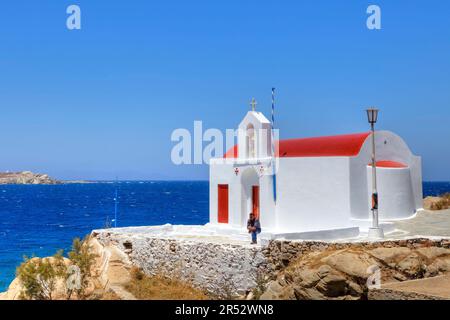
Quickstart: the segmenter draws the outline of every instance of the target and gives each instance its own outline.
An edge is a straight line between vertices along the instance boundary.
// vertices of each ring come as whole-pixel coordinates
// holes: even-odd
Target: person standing
[[[259,219],[255,217],[254,213],[250,213],[249,216],[249,218],[247,222],[247,228],[249,233],[251,233],[251,236],[252,240],[251,244],[257,244],[257,234],[261,232],[261,228]]]

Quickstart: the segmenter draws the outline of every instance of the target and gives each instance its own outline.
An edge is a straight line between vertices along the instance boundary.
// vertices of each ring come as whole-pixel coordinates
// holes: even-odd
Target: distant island
[[[85,181],[63,181],[54,179],[49,176],[50,175],[38,173],[34,173],[30,171],[23,171],[21,172],[0,172],[0,185],[11,184],[20,184],[27,185],[25,184],[34,185],[50,185],[70,183],[88,183]]]

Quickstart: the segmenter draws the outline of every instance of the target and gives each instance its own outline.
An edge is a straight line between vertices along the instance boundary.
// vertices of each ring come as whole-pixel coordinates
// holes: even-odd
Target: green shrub
[[[24,262],[16,269],[16,274],[22,286],[22,290],[20,294],[20,299],[29,300],[53,300],[55,291],[58,282],[64,284],[65,298],[70,299],[75,292],[77,299],[86,299],[86,289],[89,283],[89,279],[92,275],[92,268],[95,262],[97,255],[92,253],[91,247],[88,243],[89,238],[87,236],[83,241],[76,237],[73,241],[72,248],[68,255],[70,262],[65,263],[62,250],[58,251],[53,257],[49,258],[24,257]],[[76,277],[78,277],[76,286],[67,286],[75,274],[70,270],[78,270]]]
[[[65,277],[66,270],[66,266],[62,255],[62,251],[60,251],[51,258],[41,258],[31,257],[33,258],[24,257],[24,261],[17,269],[17,276],[21,283],[23,288],[19,298],[25,300],[52,300],[52,295],[55,289],[58,279],[61,279]]]

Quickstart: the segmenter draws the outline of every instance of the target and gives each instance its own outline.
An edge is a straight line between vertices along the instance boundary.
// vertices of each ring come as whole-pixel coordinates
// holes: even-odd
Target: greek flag
[[[274,201],[275,203],[277,199],[276,178],[276,170],[275,166],[276,164],[275,156],[275,151],[274,130],[274,122],[275,120],[274,115],[275,101],[274,97],[275,93],[275,88],[272,88],[272,100],[271,121],[271,136],[272,144],[271,142],[272,152],[272,163],[273,175],[272,173],[273,181],[273,195]]]

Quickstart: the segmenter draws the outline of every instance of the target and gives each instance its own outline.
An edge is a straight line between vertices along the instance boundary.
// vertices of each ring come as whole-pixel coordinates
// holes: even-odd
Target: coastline
[[[30,171],[24,171],[20,172],[0,172],[0,185],[46,185],[69,184],[79,184],[92,183],[84,180],[58,180],[51,177],[48,174],[34,173]]]

